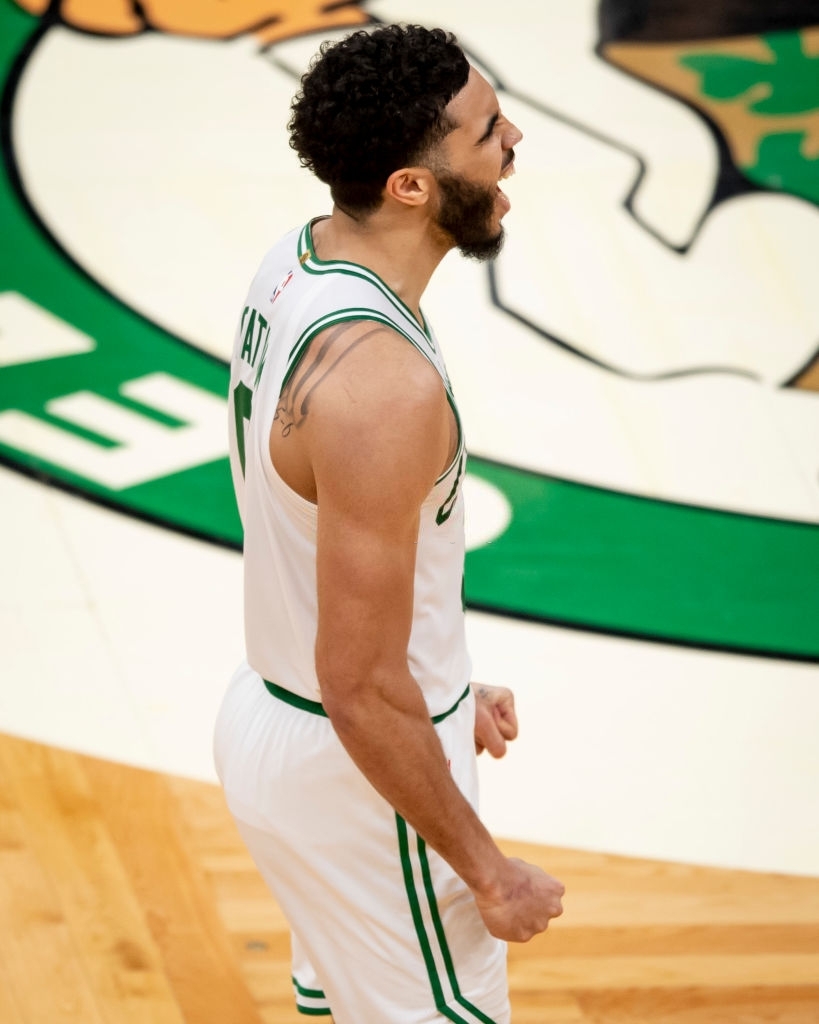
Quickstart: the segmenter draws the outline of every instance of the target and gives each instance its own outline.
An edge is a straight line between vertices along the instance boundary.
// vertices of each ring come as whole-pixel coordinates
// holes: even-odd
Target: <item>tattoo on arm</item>
[[[346,355],[350,353],[363,342],[380,333],[386,333],[386,328],[378,326],[371,329],[346,347],[341,347],[339,343],[343,336],[359,325],[360,321],[340,325],[330,332],[318,348],[309,364],[303,368],[299,368],[281,392],[274,419],[280,423],[283,437],[288,437],[293,427],[300,427],[308,414],[311,399],[315,391]]]

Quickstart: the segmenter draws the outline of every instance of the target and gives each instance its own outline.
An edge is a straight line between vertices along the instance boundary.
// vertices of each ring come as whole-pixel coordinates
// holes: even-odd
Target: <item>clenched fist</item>
[[[479,892],[473,891],[478,909],[490,934],[506,941],[525,942],[548,928],[549,921],[563,913],[562,900],[565,890],[563,884],[536,866],[516,858],[507,858],[498,878]]]

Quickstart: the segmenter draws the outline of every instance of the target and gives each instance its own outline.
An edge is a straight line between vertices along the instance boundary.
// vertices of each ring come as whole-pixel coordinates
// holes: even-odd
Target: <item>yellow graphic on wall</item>
[[[216,0],[144,0],[138,6],[127,0],[63,0],[57,7],[62,22],[78,30],[116,36],[134,35],[150,29],[170,34],[206,38],[228,38],[251,33],[265,46],[303,34],[367,24],[371,20],[355,0],[343,4],[305,0],[232,0],[228,3]],[[43,16],[51,5],[48,0],[16,0],[28,13]]]

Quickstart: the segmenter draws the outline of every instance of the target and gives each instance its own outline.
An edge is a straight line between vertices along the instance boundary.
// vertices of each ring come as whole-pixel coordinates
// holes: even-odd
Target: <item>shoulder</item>
[[[442,378],[433,364],[399,332],[379,322],[357,319],[331,327],[313,339],[302,363],[294,375],[294,384],[300,379],[302,389],[309,387],[315,412],[334,418],[352,422],[359,417],[377,416],[388,408],[394,417],[407,413],[438,410],[446,400]]]
[[[357,321],[332,328],[315,338],[292,386],[300,392],[298,400],[307,404],[305,439],[309,447],[317,484],[338,482],[364,489],[382,486],[404,490],[413,501],[423,500],[446,460],[450,441],[449,409],[443,382],[435,367],[399,333],[374,321]]]

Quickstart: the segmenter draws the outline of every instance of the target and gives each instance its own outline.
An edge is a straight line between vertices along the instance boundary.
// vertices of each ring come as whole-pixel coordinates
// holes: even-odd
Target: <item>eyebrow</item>
[[[490,137],[499,118],[499,111],[491,116],[488,122],[486,132],[478,139],[476,144],[480,144],[485,141]]]

